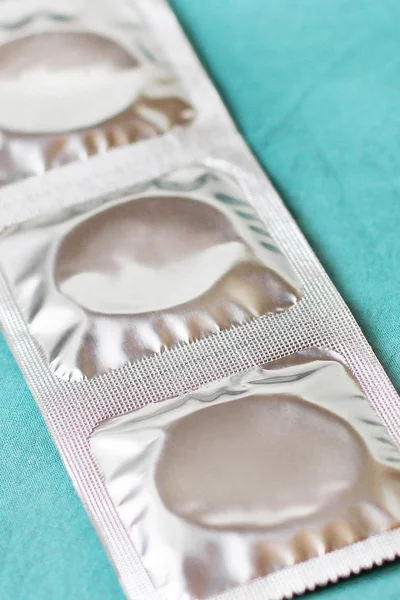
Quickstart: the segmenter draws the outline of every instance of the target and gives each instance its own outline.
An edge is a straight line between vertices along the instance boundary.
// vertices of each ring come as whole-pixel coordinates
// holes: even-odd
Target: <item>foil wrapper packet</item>
[[[0,185],[5,185],[25,177],[42,174],[48,170],[75,161],[82,161],[91,156],[146,138],[159,135],[175,126],[189,124],[193,117],[193,110],[173,71],[133,5],[121,2],[100,1],[43,3],[20,0],[1,4],[0,19]]]
[[[14,182],[0,189],[0,320],[6,336],[73,481],[115,567],[127,597],[160,600],[288,598],[397,557],[400,552],[400,404],[398,396],[346,306],[234,126],[164,0],[25,4],[23,0],[0,5],[0,93],[7,99],[0,109],[2,184]],[[28,88],[32,94],[32,111],[26,110]],[[67,81],[68,94],[60,98]]]

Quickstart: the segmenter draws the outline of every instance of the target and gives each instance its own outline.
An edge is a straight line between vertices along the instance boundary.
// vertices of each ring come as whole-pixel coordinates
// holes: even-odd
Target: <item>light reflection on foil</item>
[[[314,350],[295,353],[287,358],[210,385],[183,397],[154,404],[110,420],[99,426],[91,437],[92,452],[105,479],[106,487],[155,587],[165,600],[183,600],[208,597],[284,568],[329,552],[400,525],[400,456],[355,380],[335,352]]]
[[[9,30],[0,27],[0,185],[10,183],[26,176],[40,174],[50,169],[150,137],[164,133],[176,125],[186,125],[192,121],[194,112],[176,78],[150,42],[143,41],[143,29],[129,31],[106,23],[101,27],[86,19],[62,22],[39,14],[37,18],[32,18]]]
[[[33,335],[43,350],[56,375],[66,379],[80,379],[84,376],[93,377],[151,354],[160,352],[181,343],[187,343],[262,315],[279,313],[292,307],[301,296],[300,283],[292,268],[244,197],[241,189],[235,180],[221,172],[198,166],[179,170],[151,182],[97,201],[79,205],[47,218],[27,223],[9,231],[0,241],[0,262]]]

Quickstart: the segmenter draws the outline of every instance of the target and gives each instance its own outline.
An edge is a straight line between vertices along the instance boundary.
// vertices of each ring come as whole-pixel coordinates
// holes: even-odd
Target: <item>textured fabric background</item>
[[[400,388],[400,35],[400,3],[396,0],[333,0],[322,2],[318,0],[172,0],[172,4],[251,147],[267,170],[332,278],[350,306],[395,384]],[[26,386],[3,339],[0,344],[0,600],[121,600],[123,596],[111,567],[77,497]],[[400,568],[396,563],[316,593],[313,597],[332,600],[398,600],[400,593]]]

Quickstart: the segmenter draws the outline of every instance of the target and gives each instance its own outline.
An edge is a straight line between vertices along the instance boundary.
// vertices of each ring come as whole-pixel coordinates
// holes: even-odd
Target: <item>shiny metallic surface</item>
[[[146,28],[140,21],[112,26],[106,22],[99,27],[94,15],[78,19],[63,18],[50,12],[44,16],[41,11],[27,19],[22,18],[15,26],[0,29],[0,186],[28,176],[41,174],[50,169],[87,158],[142,139],[162,134],[177,125],[186,125],[192,121],[194,112],[173,72],[153,43],[145,39]]]
[[[182,343],[188,343],[262,315],[284,312],[301,298],[300,283],[295,273],[248,202],[236,181],[221,171],[195,166],[176,171],[140,187],[116,194],[13,229],[0,240],[0,262],[30,327],[32,334],[40,345],[56,375],[69,380],[97,376],[111,369]]]
[[[105,479],[106,487],[154,585],[164,599],[179,600],[205,598],[393,528],[400,525],[400,455],[371,408],[365,396],[339,355],[331,351],[311,349],[211,384],[200,390],[157,404],[152,404],[101,424],[91,437],[92,452]]]
[[[398,455],[390,440],[400,448],[400,398],[350,312],[270,182],[241,137],[185,37],[165,0],[4,0],[0,2],[1,44],[28,36],[57,31],[86,34],[79,42],[88,44],[87,32],[112,40],[137,59],[138,46],[149,50],[154,36],[161,48],[149,53],[167,60],[190,97],[196,116],[189,127],[174,127],[167,134],[91,157],[89,165],[85,160],[0,188],[0,324],[54,440],[75,487],[113,563],[127,597],[133,600],[170,600],[174,584],[178,594],[207,595],[211,589],[225,589],[212,600],[284,600],[400,557],[400,529],[398,524]],[[140,414],[157,421],[146,459],[142,443],[134,446],[140,463],[151,478],[141,480],[134,463],[123,464],[124,480],[113,470],[111,480],[121,482],[121,493],[139,486],[143,513],[129,493],[121,500],[113,483],[113,497],[90,449],[91,435],[97,430],[104,474],[114,467],[116,447],[123,449],[121,460],[134,450],[123,445],[123,434],[105,454],[99,426],[126,414],[127,432]],[[129,65],[119,52],[111,74],[119,83]],[[169,398],[190,398],[194,408],[177,409]],[[225,394],[222,386],[234,387],[237,396],[214,400],[206,394]],[[195,179],[189,165],[195,165],[217,177]],[[132,541],[136,525],[129,521],[134,511],[145,535]],[[216,289],[233,305],[218,312]],[[164,201],[179,216],[180,234],[164,207]],[[164,427],[160,420],[162,407],[177,417]],[[157,533],[148,538],[147,505]],[[141,325],[140,336],[125,334],[133,322]],[[144,305],[155,315],[169,317],[142,320]],[[303,353],[307,347],[332,349],[322,357],[318,351]],[[150,565],[157,589],[143,565],[144,554]],[[195,301],[196,315],[179,310]],[[137,26],[139,9],[149,27]],[[129,291],[139,275],[146,284]],[[265,310],[267,314],[254,318],[245,312]],[[151,349],[142,356],[138,339]],[[171,347],[172,333],[184,340]],[[197,337],[209,327],[216,334]],[[344,357],[350,373],[332,350]],[[179,301],[178,319],[171,312]],[[302,372],[311,361],[318,367]],[[251,285],[244,275],[253,272]],[[170,542],[169,552],[158,553]],[[185,254],[178,268],[177,255]],[[198,400],[192,390],[202,390]],[[164,223],[168,236],[161,236]]]

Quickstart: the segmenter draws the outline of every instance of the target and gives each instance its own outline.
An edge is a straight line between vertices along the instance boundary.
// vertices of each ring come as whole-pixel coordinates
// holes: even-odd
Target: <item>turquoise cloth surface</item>
[[[214,0],[173,0],[172,4],[213,77],[242,132],[269,173],[318,256],[356,316],[365,333],[395,383],[400,388],[400,50],[400,3],[396,0],[329,0],[232,0],[225,2]],[[0,342],[0,600],[118,600],[124,598],[115,575],[77,497],[37,409],[4,340]],[[344,600],[398,600],[400,596],[400,569],[397,563],[314,593],[315,599]]]

